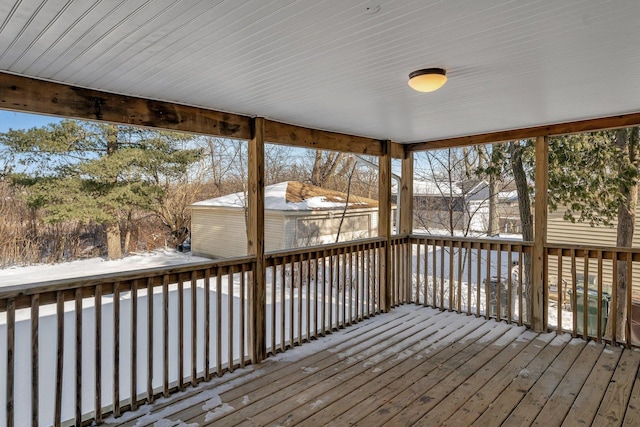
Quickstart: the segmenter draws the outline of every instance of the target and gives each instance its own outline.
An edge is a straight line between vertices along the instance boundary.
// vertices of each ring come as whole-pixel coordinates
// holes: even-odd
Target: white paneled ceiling
[[[177,102],[248,115],[262,116],[294,124],[407,143],[599,117],[640,111],[640,0],[627,0],[254,0],[1,0],[0,5],[0,70],[111,92]],[[409,72],[427,67],[444,67],[450,80],[440,91],[424,94],[414,92],[406,85]]]

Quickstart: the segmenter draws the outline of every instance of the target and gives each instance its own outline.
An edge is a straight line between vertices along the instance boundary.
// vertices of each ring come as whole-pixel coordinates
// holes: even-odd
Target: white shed
[[[275,184],[265,187],[265,251],[270,251],[329,243],[334,243],[340,229],[339,242],[377,236],[378,204],[376,200],[350,195],[347,206],[347,194],[293,181]],[[247,245],[246,230],[246,199],[245,193],[239,192],[191,204],[192,215],[191,224],[191,245],[194,255],[218,258],[242,256],[246,254]]]

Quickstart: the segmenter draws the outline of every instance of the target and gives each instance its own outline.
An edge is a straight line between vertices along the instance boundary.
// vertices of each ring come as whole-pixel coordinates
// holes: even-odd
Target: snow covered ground
[[[40,264],[29,266],[22,266],[0,269],[0,287],[32,283],[50,280],[78,278],[91,275],[120,272],[126,272],[141,269],[189,264],[210,261],[210,259],[192,256],[191,253],[181,253],[174,250],[167,249],[146,253],[134,254],[119,260],[108,261],[102,258],[94,258],[54,264]]]

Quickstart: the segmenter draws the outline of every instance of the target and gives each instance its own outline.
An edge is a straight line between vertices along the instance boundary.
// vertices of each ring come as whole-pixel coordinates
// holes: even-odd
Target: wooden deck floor
[[[524,328],[427,308],[403,306],[391,313],[379,316],[277,356],[257,366],[245,368],[174,396],[107,422],[128,426],[281,425],[323,426],[436,425],[545,425],[640,425],[640,382],[638,375],[640,352],[573,339],[569,335],[537,334]]]

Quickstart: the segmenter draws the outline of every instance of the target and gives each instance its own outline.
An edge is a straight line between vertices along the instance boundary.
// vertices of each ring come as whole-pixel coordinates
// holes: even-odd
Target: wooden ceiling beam
[[[516,140],[527,139],[533,139],[538,137],[563,135],[594,131],[627,127],[631,127],[640,125],[640,112],[607,117],[569,122],[511,130],[501,131],[468,136],[451,138],[408,144],[404,147],[407,151],[411,152],[445,148],[494,143]]]
[[[87,120],[111,122],[117,124],[130,125],[230,138],[247,140],[251,139],[251,117],[237,114],[155,100],[116,94],[0,72],[0,108],[10,110]],[[380,156],[382,152],[382,141],[375,139],[314,129],[269,120],[265,120],[265,141],[273,143],[290,145],[305,148],[334,150],[360,154]],[[393,143],[391,155],[400,159],[404,153],[403,145]]]

